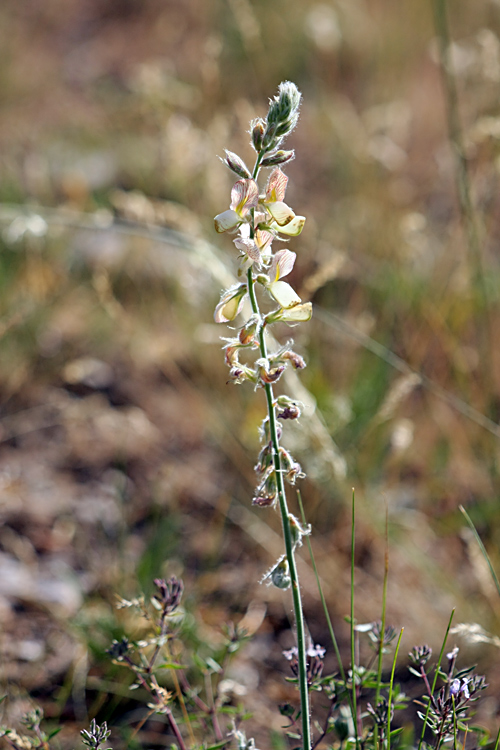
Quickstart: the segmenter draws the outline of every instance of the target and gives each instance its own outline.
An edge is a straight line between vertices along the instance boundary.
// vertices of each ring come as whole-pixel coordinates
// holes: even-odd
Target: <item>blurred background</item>
[[[309,367],[286,387],[307,405],[299,429],[285,429],[285,441],[308,474],[301,487],[322,582],[343,653],[348,635],[351,487],[357,498],[356,615],[362,623],[380,618],[387,515],[389,550],[388,622],[405,630],[402,653],[425,641],[438,648],[453,606],[456,622],[479,622],[488,632],[499,633],[499,599],[458,506],[465,505],[499,569],[500,312],[499,308],[500,4],[497,0],[449,3],[451,44],[447,46],[448,84],[443,86],[432,2],[369,0],[315,2],[247,0],[3,0],[0,9],[0,409],[0,639],[4,718],[15,720],[34,697],[49,718],[64,721],[63,740],[69,744],[90,715],[126,727],[137,719],[122,673],[104,654],[113,638],[140,626],[115,610],[116,597],[150,592],[154,576],[183,576],[186,608],[198,619],[198,640],[217,643],[223,622],[242,619],[256,635],[233,667],[258,738],[284,723],[275,706],[292,695],[282,651],[293,643],[289,600],[258,581],[281,552],[278,515],[251,507],[259,425],[266,411],[262,394],[228,385],[219,337],[228,330],[213,323],[213,308],[238,267],[231,238],[214,234],[212,217],[227,208],[233,178],[219,159],[226,147],[252,164],[248,132],[249,119],[263,115],[281,80],[293,80],[303,93],[302,118],[286,145],[297,153],[289,167],[288,203],[308,219],[303,234],[289,244],[298,256],[291,283],[316,306],[313,321],[291,332]],[[499,703],[498,650],[457,640],[470,663],[479,663],[491,686],[482,704],[482,720],[493,727]],[[307,621],[313,638],[331,650],[307,552],[300,561]],[[462,145],[469,181],[455,157]],[[290,329],[276,331],[286,341]]]

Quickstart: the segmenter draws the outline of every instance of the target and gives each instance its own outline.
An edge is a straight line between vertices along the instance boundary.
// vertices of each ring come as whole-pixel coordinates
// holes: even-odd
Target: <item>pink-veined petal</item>
[[[296,257],[296,253],[287,249],[282,249],[276,253],[273,257],[269,272],[270,278],[277,281],[287,275],[292,271]]]
[[[222,233],[237,226],[242,220],[241,218],[234,210],[228,209],[214,218],[215,229],[218,233]]]
[[[289,224],[295,217],[294,211],[285,203],[281,201],[266,203],[266,207],[274,220],[280,227]]]
[[[257,262],[261,262],[261,256],[260,251],[257,245],[253,239],[239,237],[234,240],[235,247],[243,253],[249,257],[252,261]]]
[[[275,237],[269,232],[257,229],[255,235],[256,242],[261,251],[264,252],[268,249],[272,242]]]
[[[270,202],[283,201],[285,195],[288,179],[288,178],[278,167],[271,172],[266,189],[266,196],[265,203]]]
[[[286,309],[291,308],[297,305],[301,302],[301,299],[289,284],[283,281],[277,281],[270,284],[267,288],[270,293],[279,304],[281,307]]]
[[[231,201],[230,208],[237,213],[240,217],[244,217],[248,213],[251,208],[257,207],[259,194],[257,183],[251,179],[242,179],[235,183],[231,191]]]
[[[276,223],[271,224],[271,229],[288,236],[298,236],[302,231],[303,227],[305,223],[305,217],[301,216],[295,216],[287,225],[281,226]]]

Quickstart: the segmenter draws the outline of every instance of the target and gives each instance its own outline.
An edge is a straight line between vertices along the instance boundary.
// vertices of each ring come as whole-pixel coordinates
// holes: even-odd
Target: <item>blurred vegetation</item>
[[[443,87],[432,1],[340,0],[314,3],[250,0],[49,0],[42,4],[8,0],[0,6],[0,334],[1,452],[0,606],[3,677],[10,698],[2,707],[16,719],[30,690],[44,705],[46,717],[63,716],[68,743],[76,725],[98,712],[109,723],[122,714],[123,685],[103,652],[125,626],[113,609],[116,594],[133,596],[159,575],[183,574],[189,607],[202,617],[201,639],[218,644],[222,622],[267,609],[268,615],[239,663],[238,678],[245,682],[258,733],[281,727],[272,706],[289,697],[280,650],[291,638],[281,598],[257,583],[275,555],[277,519],[250,509],[258,425],[264,410],[252,392],[229,387],[212,310],[235,265],[230,240],[214,236],[212,217],[227,207],[232,178],[217,157],[226,147],[244,156],[251,150],[241,135],[284,78],[297,82],[305,100],[293,143],[298,158],[288,167],[290,203],[308,219],[304,233],[289,246],[298,252],[293,285],[316,305],[317,316],[295,336],[309,364],[296,391],[308,404],[301,434],[290,432],[289,441],[309,476],[302,490],[325,591],[343,644],[348,633],[341,619],[348,610],[349,497],[353,484],[358,496],[357,601],[360,621],[377,618],[382,587],[385,513],[388,507],[391,551],[388,616],[395,626],[405,625],[406,652],[418,641],[439,642],[452,605],[459,621],[479,621],[489,631],[498,632],[499,607],[483,564],[457,506],[466,506],[498,571],[500,538],[499,490],[500,340],[499,280],[500,6],[496,0],[448,3],[451,43],[446,49],[448,91]],[[460,172],[448,125],[449,81],[457,87],[460,132],[474,210],[464,215],[459,199]],[[309,564],[303,554],[304,606],[315,642],[327,639]],[[491,646],[471,651],[492,685],[483,713],[487,723],[498,710],[497,654]],[[477,232],[480,260],[471,249],[470,221]]]

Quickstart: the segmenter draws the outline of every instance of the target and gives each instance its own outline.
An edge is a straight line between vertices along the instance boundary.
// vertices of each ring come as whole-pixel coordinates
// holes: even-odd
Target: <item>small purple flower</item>
[[[310,644],[307,650],[307,655],[311,657],[317,657],[323,659],[326,652],[325,648],[318,644],[314,645]]]
[[[460,690],[460,681],[459,679],[455,679],[451,682],[450,686],[450,690],[449,691],[451,696],[456,696],[459,694]]]
[[[292,660],[297,658],[298,656],[298,650],[297,646],[294,646],[288,650],[282,651],[283,655],[288,661],[292,661]]]

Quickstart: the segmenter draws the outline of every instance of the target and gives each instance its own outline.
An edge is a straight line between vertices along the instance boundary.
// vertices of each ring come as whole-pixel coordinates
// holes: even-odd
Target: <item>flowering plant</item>
[[[311,302],[303,302],[291,285],[283,279],[291,273],[296,257],[295,253],[286,248],[273,251],[273,244],[300,235],[305,223],[305,217],[296,214],[284,200],[288,179],[280,167],[294,158],[294,151],[281,149],[284,140],[293,130],[298,120],[301,95],[294,83],[286,82],[279,85],[278,93],[270,102],[266,118],[257,118],[251,122],[251,144],[256,154],[252,172],[238,155],[227,150],[223,162],[239,178],[232,187],[229,208],[214,218],[216,232],[237,232],[233,242],[239,253],[239,283],[223,292],[215,311],[215,321],[221,323],[233,322],[245,308],[245,301],[250,300],[250,310],[236,337],[225,338],[225,358],[230,371],[229,381],[237,384],[248,381],[265,392],[267,412],[260,429],[262,446],[255,469],[258,479],[253,501],[255,506],[279,508],[282,521],[285,551],[262,579],[281,589],[292,589],[297,636],[296,655],[297,673],[301,699],[302,742],[304,750],[311,747],[308,686],[308,657],[300,590],[294,552],[310,530],[289,512],[286,498],[285,481],[291,484],[305,475],[299,464],[280,443],[282,428],[280,420],[299,419],[301,405],[285,393],[275,397],[273,388],[289,365],[297,370],[306,367],[303,358],[293,350],[292,340],[271,352],[267,332],[275,322],[293,324],[308,321],[312,314]],[[274,306],[269,312],[262,312],[256,291],[260,288]],[[258,179],[261,168],[272,167],[263,192],[259,190]]]

